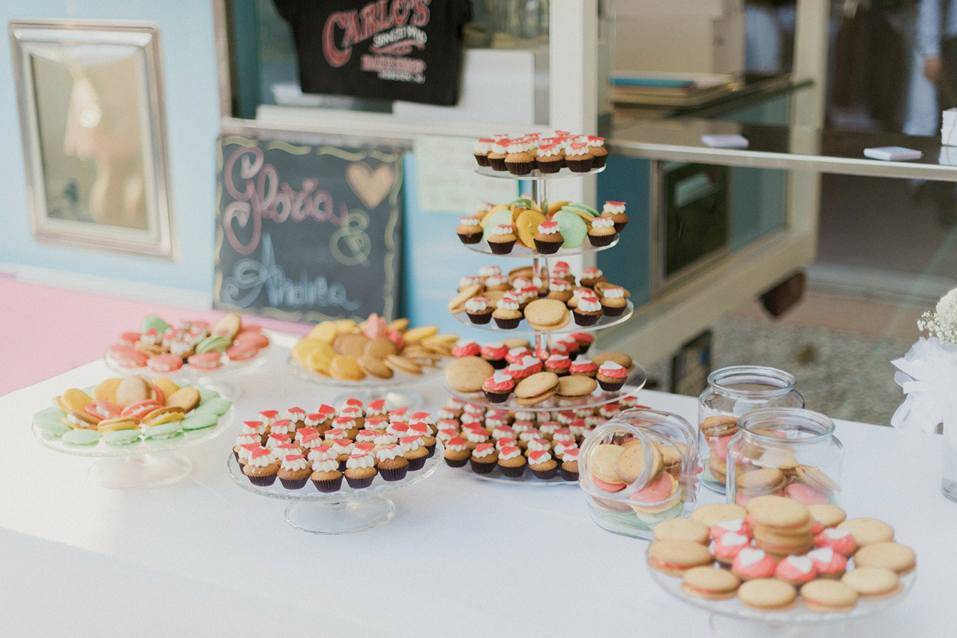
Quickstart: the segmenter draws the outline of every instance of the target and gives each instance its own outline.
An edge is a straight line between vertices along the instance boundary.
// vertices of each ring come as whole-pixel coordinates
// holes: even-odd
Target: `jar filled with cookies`
[[[704,467],[702,479],[705,486],[718,493],[724,493],[727,476],[727,455],[728,445],[739,429],[739,419],[752,410],[768,407],[803,408],[805,404],[802,394],[797,390],[794,376],[785,371],[766,366],[738,365],[726,367],[713,371],[708,378],[708,387],[699,397],[698,409],[699,429],[699,444]]]
[[[807,505],[837,502],[840,490],[844,452],[843,446],[834,433],[834,422],[825,415],[808,410],[795,408],[764,408],[750,412],[740,419],[737,432],[728,445],[727,465],[728,469],[726,487],[728,501],[744,505],[752,498],[768,494],[785,496]]]
[[[654,527],[663,521],[684,516],[686,507],[695,502],[700,465],[698,455],[698,438],[694,427],[678,415],[654,410],[632,409],[617,413],[613,419],[595,429],[583,442],[579,455],[579,480],[593,519],[599,526],[615,533],[646,539],[652,537]]]

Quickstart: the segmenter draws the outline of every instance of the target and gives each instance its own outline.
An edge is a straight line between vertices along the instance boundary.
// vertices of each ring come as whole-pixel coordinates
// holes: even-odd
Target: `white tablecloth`
[[[92,385],[110,374],[102,363],[94,362],[0,399],[5,453],[0,468],[0,609],[0,632],[7,636],[103,636],[230,635],[411,636],[547,636],[709,635],[708,615],[670,597],[653,583],[644,564],[645,542],[608,533],[593,524],[578,489],[494,485],[443,465],[431,479],[394,495],[399,512],[388,525],[352,535],[324,536],[300,532],[282,522],[283,503],[239,490],[225,473],[225,461],[232,437],[229,433],[189,450],[195,468],[189,479],[171,487],[119,491],[95,487],[85,477],[92,460],[57,453],[41,446],[30,433],[30,416],[66,387]],[[838,433],[846,446],[844,503],[852,516],[873,515],[888,520],[920,556],[917,584],[908,599],[888,612],[853,624],[854,636],[952,636],[957,573],[953,568],[957,538],[957,505],[941,497],[939,438],[841,422]],[[270,407],[319,405],[336,394],[285,375],[281,352],[274,352],[270,366],[240,381],[246,392],[237,404],[237,421]],[[691,398],[644,391],[642,402],[695,420],[696,402]],[[439,386],[420,388],[433,409],[445,399]],[[716,497],[702,490],[701,500],[714,501]]]

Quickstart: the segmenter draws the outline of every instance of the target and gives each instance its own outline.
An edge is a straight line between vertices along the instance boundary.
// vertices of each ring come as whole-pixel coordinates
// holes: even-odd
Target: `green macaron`
[[[117,447],[129,445],[136,443],[140,441],[139,431],[132,429],[108,432],[103,438],[106,444]]]
[[[63,420],[64,415],[58,408],[52,407],[44,410],[34,415],[33,423],[35,428],[42,434],[44,438],[58,438],[71,429]]]
[[[196,386],[200,394],[201,402],[205,402],[209,400],[215,398],[217,398],[221,395],[216,391],[208,388]]]
[[[203,402],[201,405],[191,412],[191,416],[203,414],[213,414],[218,417],[226,413],[230,408],[232,404],[231,402],[221,397],[217,397]]]
[[[195,413],[195,412],[182,421],[182,426],[185,431],[192,431],[199,430],[215,426],[219,420],[219,416],[211,412],[203,413]]]
[[[217,352],[224,352],[230,347],[230,340],[224,337],[216,335],[211,335],[198,343],[195,349],[196,353]]]
[[[553,216],[553,221],[557,222],[559,226],[559,231],[564,239],[563,248],[577,248],[581,246],[587,234],[587,226],[582,218],[574,212],[566,209],[562,209]]]
[[[180,435],[183,430],[182,420],[155,426],[150,426],[142,428],[142,434],[148,439],[169,439]]]
[[[147,332],[152,329],[155,329],[157,333],[162,334],[166,332],[171,326],[165,321],[157,315],[149,315],[143,319],[141,326],[141,332]]]
[[[78,446],[89,446],[94,445],[100,440],[101,436],[99,432],[95,430],[83,429],[73,429],[63,435],[61,440],[66,444]]]

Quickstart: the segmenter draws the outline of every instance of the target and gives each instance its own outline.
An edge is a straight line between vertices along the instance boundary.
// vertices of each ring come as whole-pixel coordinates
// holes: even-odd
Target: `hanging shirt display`
[[[279,13],[291,26],[296,46],[302,92],[409,101],[453,106],[458,100],[463,41],[461,28],[471,17],[471,0],[283,0],[274,0]]]

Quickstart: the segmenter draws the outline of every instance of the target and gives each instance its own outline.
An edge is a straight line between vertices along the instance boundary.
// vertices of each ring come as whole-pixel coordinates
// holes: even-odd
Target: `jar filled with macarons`
[[[769,407],[803,408],[805,404],[802,394],[797,390],[795,377],[786,371],[766,366],[736,365],[715,370],[708,376],[708,387],[699,397],[698,419],[699,445],[704,469],[702,480],[705,486],[718,493],[725,493],[728,470],[727,456],[729,443],[739,430],[741,417],[753,410]]]
[[[618,413],[613,419],[597,428],[584,440],[579,455],[579,480],[593,519],[599,526],[615,533],[646,539],[653,537],[653,529],[661,522],[683,516],[687,507],[695,502],[700,468],[697,430],[680,416],[667,412],[642,409],[632,409]]]
[[[836,502],[840,493],[844,452],[843,445],[834,433],[834,423],[828,416],[808,410],[795,408],[764,408],[749,412],[739,421],[739,429],[728,445],[726,493],[729,502],[745,505],[754,497],[770,494],[788,497],[808,506]]]

